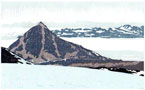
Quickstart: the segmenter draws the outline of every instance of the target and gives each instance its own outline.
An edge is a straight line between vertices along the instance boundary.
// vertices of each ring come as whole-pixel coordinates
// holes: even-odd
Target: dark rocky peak
[[[21,37],[15,42],[11,45],[10,44],[9,50],[26,60],[30,61],[36,63],[34,64],[45,62],[56,60],[68,59],[83,60],[107,60],[107,59],[98,54],[93,52],[90,50],[86,49],[79,45],[75,44],[72,43],[64,40],[58,37],[47,28],[46,25],[41,22],[39,24],[33,27],[28,31]]]
[[[44,23],[40,21],[39,24],[41,24],[46,25]]]
[[[132,26],[128,24],[121,26],[125,28],[125,29],[132,28]]]
[[[40,21],[38,24],[39,25],[42,27],[47,28],[47,27],[44,23]]]

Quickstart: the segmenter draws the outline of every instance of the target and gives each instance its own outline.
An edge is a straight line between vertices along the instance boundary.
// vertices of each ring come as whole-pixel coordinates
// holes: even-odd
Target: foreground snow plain
[[[108,89],[118,89],[116,90],[125,89],[129,90],[134,89],[140,90],[144,89],[144,77],[136,75],[121,73],[117,72],[113,72],[104,70],[99,70],[83,68],[73,67],[55,66],[49,65],[45,66],[35,65],[13,64],[1,64],[1,88],[4,89],[57,89],[61,88],[66,89],[75,89],[73,88],[80,89]]]

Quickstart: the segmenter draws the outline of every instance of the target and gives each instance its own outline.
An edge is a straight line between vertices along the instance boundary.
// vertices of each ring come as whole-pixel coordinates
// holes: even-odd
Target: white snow
[[[95,52],[99,53],[99,54],[104,56],[107,57],[115,59],[120,59],[130,61],[143,61],[144,59],[144,51],[137,51],[123,50],[116,51],[114,50],[98,50]]]
[[[62,33],[62,35],[73,35],[73,33]]]
[[[87,32],[91,30],[74,30],[74,32],[78,33],[79,32]]]
[[[133,51],[134,50],[139,51],[143,51],[145,49],[144,46],[145,46],[144,39],[122,39],[116,38],[118,39],[113,39],[97,38],[62,38],[65,40],[81,45],[84,47],[94,51],[101,50],[129,50]]]
[[[101,30],[100,30],[95,32],[100,33],[105,32]]]
[[[60,32],[56,33],[60,35],[62,33]]]
[[[94,52],[97,56],[101,55],[97,53],[98,52],[93,51],[93,54]]]
[[[143,74],[144,76],[145,72],[143,71],[141,71],[134,74],[140,75]]]
[[[133,31],[122,30],[118,30],[116,31],[121,32],[125,34],[139,34],[139,32]]]
[[[116,31],[121,32],[125,34],[135,34],[133,32],[124,30],[118,30]]]
[[[119,28],[126,31],[130,31],[132,28],[131,27],[125,28],[127,27],[121,27]]]
[[[32,65],[35,65],[32,63],[27,61],[20,57],[16,55],[15,56],[16,58],[20,58],[19,59],[18,65],[19,64],[23,63],[21,64],[27,64],[28,63]],[[32,59],[31,61],[33,61]],[[20,62],[22,63],[19,63]]]
[[[56,89],[60,88],[67,89],[65,88],[71,89],[75,89],[73,88],[80,89],[84,89],[82,88],[89,89],[118,89],[131,89],[144,89],[144,77],[136,75],[121,73],[117,72],[113,72],[104,70],[99,70],[83,68],[72,67],[54,66],[49,65],[47,66],[37,65],[11,64],[1,64],[1,89]]]

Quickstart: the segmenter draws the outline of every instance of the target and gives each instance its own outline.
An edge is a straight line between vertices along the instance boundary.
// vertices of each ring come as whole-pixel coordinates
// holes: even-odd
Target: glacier
[[[108,89],[126,89],[130,90],[132,89],[136,89],[141,90],[139,89],[144,89],[144,77],[136,75],[123,73],[115,72],[105,70],[87,69],[88,68],[71,67],[57,66],[49,65],[45,66],[41,65],[36,65],[16,64],[1,64],[1,89]]]

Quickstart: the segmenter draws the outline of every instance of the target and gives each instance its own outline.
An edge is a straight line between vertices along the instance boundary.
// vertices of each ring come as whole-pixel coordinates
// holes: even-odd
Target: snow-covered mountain
[[[57,35],[61,37],[94,37],[109,38],[143,38],[144,36],[144,26],[132,26],[128,24],[118,27],[112,28],[110,28],[92,27],[94,28],[74,28],[76,29],[72,28],[66,28],[59,30],[53,30],[53,32]]]

